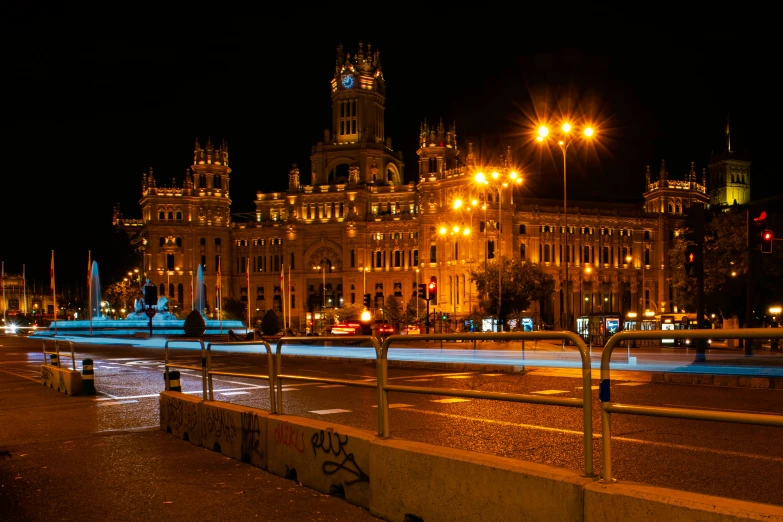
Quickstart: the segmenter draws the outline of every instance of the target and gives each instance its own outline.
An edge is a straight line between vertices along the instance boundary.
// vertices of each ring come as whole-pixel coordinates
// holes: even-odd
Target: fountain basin
[[[133,336],[139,332],[149,333],[149,318],[142,319],[101,319],[92,321],[92,328],[89,320],[59,321],[52,322],[48,329],[36,331],[36,336],[54,336],[56,330],[58,335]],[[152,335],[179,336],[185,337],[184,328],[185,319],[178,319],[172,315],[168,318],[156,316],[152,319]],[[243,322],[238,320],[205,320],[206,328],[204,335],[213,335],[224,334],[231,330],[238,334],[249,332]]]

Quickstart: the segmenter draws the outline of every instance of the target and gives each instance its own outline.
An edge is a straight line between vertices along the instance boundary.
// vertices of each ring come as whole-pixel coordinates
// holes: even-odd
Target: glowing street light
[[[538,128],[538,132],[537,141],[542,143],[546,140],[550,139],[556,142],[562,152],[563,160],[563,181],[564,223],[564,243],[566,255],[565,272],[565,289],[564,293],[565,309],[565,330],[571,330],[570,303],[572,296],[569,291],[568,267],[572,260],[571,252],[569,248],[568,238],[569,234],[567,220],[567,190],[566,186],[567,174],[567,151],[569,146],[574,142],[583,139],[590,139],[595,135],[595,130],[589,126],[583,128],[581,135],[573,133],[574,127],[568,122],[564,122],[561,126],[562,134],[557,138],[553,138],[550,134],[549,128],[543,125]]]

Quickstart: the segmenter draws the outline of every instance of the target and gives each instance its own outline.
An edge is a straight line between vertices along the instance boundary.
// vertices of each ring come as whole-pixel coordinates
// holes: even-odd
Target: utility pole
[[[762,211],[757,217],[752,217],[750,209],[746,209],[746,235],[747,257],[746,309],[745,320],[745,328],[752,328],[756,326],[755,310],[756,298],[756,283],[760,253],[759,246],[760,231],[764,228],[766,221],[766,212]],[[753,339],[746,339],[744,345],[744,356],[753,356]]]
[[[703,258],[704,250],[703,246],[705,231],[705,224],[704,203],[697,202],[692,204],[688,210],[686,222],[690,230],[686,235],[686,239],[694,243],[692,252],[696,255],[690,258],[691,253],[688,253],[689,258],[685,261],[692,266],[692,271],[697,280],[697,294],[696,321],[697,329],[701,329],[705,327],[703,323],[705,314],[704,291],[704,262]],[[702,339],[697,339],[695,344],[696,348],[696,356],[694,362],[699,363],[706,361],[706,342]]]

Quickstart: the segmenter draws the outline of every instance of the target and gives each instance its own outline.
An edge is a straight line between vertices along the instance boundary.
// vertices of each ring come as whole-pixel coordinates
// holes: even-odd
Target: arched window
[[[526,225],[524,224],[520,224],[519,227],[519,234],[522,235],[526,235]]]
[[[164,211],[160,211],[158,215],[158,219],[160,220],[164,220],[165,218],[165,213]]]
[[[182,213],[181,211],[177,211],[176,214],[176,220],[182,220]]]

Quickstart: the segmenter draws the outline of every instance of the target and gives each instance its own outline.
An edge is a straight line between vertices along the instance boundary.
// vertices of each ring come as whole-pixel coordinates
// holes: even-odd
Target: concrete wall
[[[491,520],[560,521],[693,521],[697,522],[754,521],[758,520],[783,522],[783,507],[739,501],[631,483],[600,484],[595,478],[584,478],[575,471],[508,458],[395,439],[379,439],[375,433],[319,421],[283,415],[271,415],[266,411],[214,401],[206,401],[178,392],[162,392],[160,396],[160,427],[173,435],[299,482],[318,491],[343,497],[349,502],[368,509],[374,515],[390,521],[417,520],[426,522]]]
[[[49,365],[41,365],[41,381],[43,385],[57,390],[68,395],[82,395],[82,377],[81,372]]]

